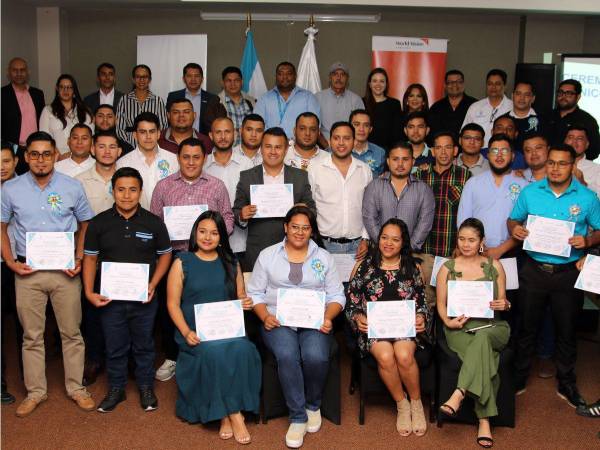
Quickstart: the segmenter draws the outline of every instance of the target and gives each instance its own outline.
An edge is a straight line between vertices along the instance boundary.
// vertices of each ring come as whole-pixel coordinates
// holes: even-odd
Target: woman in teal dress
[[[484,448],[491,448],[493,444],[489,418],[497,415],[496,397],[500,382],[498,372],[499,354],[509,341],[510,329],[506,321],[496,319],[497,311],[508,311],[512,305],[506,300],[505,281],[505,273],[499,261],[481,255],[484,241],[484,226],[478,219],[468,218],[460,225],[458,233],[458,244],[459,256],[446,262],[441,268],[437,277],[437,307],[440,318],[443,322],[445,335],[449,348],[457,354],[462,362],[456,389],[449,399],[439,408],[442,413],[452,417],[456,415],[466,394],[474,398],[475,412],[479,420],[477,443]],[[455,317],[447,317],[447,280],[470,281],[492,281],[494,295],[489,307],[494,311],[494,319],[483,319],[469,318],[462,315]],[[492,326],[470,333],[465,331],[483,325]]]
[[[243,309],[252,309],[252,300],[246,296],[241,270],[229,245],[225,223],[218,212],[206,211],[200,215],[194,224],[191,232],[189,252],[183,252],[178,255],[169,273],[167,291],[167,302],[169,313],[177,329],[175,339],[180,348],[176,369],[178,396],[176,403],[176,415],[191,423],[221,420],[219,436],[222,440],[234,437],[239,444],[248,444],[251,440],[241,411],[259,412],[259,393],[261,385],[261,360],[255,346],[245,337],[202,342],[196,334],[194,305],[227,300],[242,299]]]

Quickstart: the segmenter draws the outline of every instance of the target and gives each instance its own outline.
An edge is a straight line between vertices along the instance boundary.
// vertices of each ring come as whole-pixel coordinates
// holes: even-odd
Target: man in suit
[[[242,271],[252,271],[255,262],[260,252],[267,247],[281,241],[284,236],[283,217],[269,218],[255,218],[257,207],[251,204],[250,185],[257,184],[293,184],[293,204],[304,204],[316,212],[316,206],[312,196],[311,189],[306,171],[284,165],[284,158],[288,143],[287,137],[282,128],[274,127],[264,132],[261,150],[263,160],[262,164],[241,172],[236,194],[233,210],[236,221],[240,227],[248,229],[246,252],[242,264]]]
[[[206,91],[201,88],[203,80],[203,69],[198,63],[187,63],[183,69],[183,81],[186,88],[168,93],[167,104],[177,99],[186,98],[192,102],[196,115],[193,126],[197,130],[203,134],[207,135],[210,130],[210,124],[206,112],[208,103],[215,95]]]
[[[99,90],[90,94],[84,98],[84,102],[93,113],[101,105],[108,104],[116,108],[123,93],[115,89],[115,68],[111,63],[103,62],[97,68],[97,79]]]

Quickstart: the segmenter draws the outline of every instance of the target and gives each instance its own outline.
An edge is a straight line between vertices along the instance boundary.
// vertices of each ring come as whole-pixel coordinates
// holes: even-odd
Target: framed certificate
[[[196,334],[201,341],[211,341],[245,336],[245,328],[243,310],[241,300],[236,300],[214,302],[194,305],[194,309],[196,329]]]
[[[320,329],[324,322],[325,302],[325,292],[321,291],[304,289],[286,289],[280,288],[277,292],[277,306],[276,317],[280,324],[284,326],[304,328]]]
[[[436,287],[437,283],[437,276],[440,270],[442,265],[447,261],[448,261],[448,258],[443,257],[439,256],[435,256],[432,271],[431,279],[429,284],[434,287]]]
[[[293,184],[263,184],[259,185],[250,185],[250,190],[251,204],[257,206],[257,211],[254,218],[263,218],[284,217],[294,204],[293,195]]]
[[[101,283],[100,294],[112,300],[134,301],[143,302],[148,300],[149,264],[120,263],[116,262],[102,262],[101,267]]]
[[[75,253],[74,232],[26,232],[26,264],[36,270],[63,270],[75,268]]]
[[[380,300],[373,302],[367,302],[368,338],[407,338],[416,336],[415,317],[415,300],[393,301],[384,301]]]
[[[448,280],[447,313],[448,317],[457,317],[463,315],[470,318],[494,318],[494,312],[490,307],[490,303],[493,299],[493,281],[468,281]]]
[[[583,268],[580,273],[577,279],[574,287],[586,291],[600,294],[600,257],[594,255],[588,254],[585,259]]]
[[[526,227],[529,232],[529,234],[523,243],[523,249],[530,251],[565,257],[569,257],[571,252],[571,245],[567,242],[574,234],[575,222],[554,219],[533,215],[529,215],[527,219]]]
[[[189,240],[192,227],[199,215],[208,210],[208,205],[203,204],[201,205],[169,206],[163,207],[163,215],[165,224],[167,227],[171,241],[185,240]]]
[[[357,262],[353,254],[331,254],[335,262],[336,269],[338,273],[341,282],[347,282],[350,280],[350,276],[354,267]]]

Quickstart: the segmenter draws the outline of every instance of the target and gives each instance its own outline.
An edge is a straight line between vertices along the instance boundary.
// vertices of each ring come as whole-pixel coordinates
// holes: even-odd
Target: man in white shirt
[[[507,76],[506,72],[500,69],[492,69],[487,73],[486,80],[486,97],[472,104],[469,108],[463,122],[463,126],[470,123],[478,123],[485,131],[484,143],[483,147],[487,147],[487,143],[492,134],[492,127],[495,119],[511,111],[513,107],[513,103],[505,94],[505,88],[507,80]]]
[[[302,112],[296,119],[294,130],[294,139],[293,144],[289,146],[284,161],[285,164],[299,169],[308,170],[309,165],[318,163],[328,157],[328,153],[317,146],[319,135],[319,119],[317,115],[311,112]]]
[[[573,147],[577,154],[576,165],[575,167],[581,171],[583,175],[583,178],[588,188],[592,190],[600,196],[600,165],[587,159],[586,158],[586,152],[590,145],[587,130],[584,126],[578,125],[571,125],[568,129],[565,139],[565,143]]]
[[[136,148],[131,152],[117,161],[117,169],[124,167],[131,167],[137,169],[141,174],[143,181],[143,188],[140,203],[144,209],[150,209],[151,198],[155,187],[158,182],[179,170],[179,164],[176,155],[163,149],[158,146],[158,140],[160,132],[160,124],[158,116],[150,112],[143,112],[136,117],[134,123],[134,137],[137,143]]]
[[[116,108],[123,93],[115,89],[115,68],[113,64],[106,62],[102,62],[97,68],[97,82],[99,89],[84,98],[84,102],[93,114],[96,110],[100,105],[108,104]]]
[[[262,164],[261,146],[264,132],[265,132],[265,124],[263,119],[260,115],[252,113],[245,116],[241,129],[241,143],[238,145],[233,147],[233,152],[239,155],[241,158],[246,160],[251,163],[252,167]]]
[[[241,171],[254,167],[248,158],[244,157],[238,153],[233,151],[232,145],[235,138],[235,133],[233,123],[230,118],[217,118],[212,123],[209,135],[214,144],[213,152],[206,157],[203,170],[204,172],[221,180],[225,184],[232,206],[234,204],[236,193],[236,188],[239,181]],[[242,229],[238,224],[235,224],[233,233],[230,237],[230,245],[234,253],[239,254],[245,252],[247,232],[246,229]]]
[[[72,128],[67,142],[70,152],[70,157],[59,161],[54,165],[57,171],[69,176],[74,177],[88,170],[94,166],[94,160],[90,154],[92,143],[92,132],[90,127],[85,124],[79,123]]]
[[[363,257],[367,250],[368,233],[363,225],[362,216],[362,201],[365,188],[372,180],[372,172],[369,165],[352,156],[352,150],[354,146],[354,129],[349,122],[337,122],[331,126],[330,140],[331,152],[324,160],[310,166],[308,175],[317,209],[317,219],[319,230],[327,250],[332,253],[356,254],[358,258]]]

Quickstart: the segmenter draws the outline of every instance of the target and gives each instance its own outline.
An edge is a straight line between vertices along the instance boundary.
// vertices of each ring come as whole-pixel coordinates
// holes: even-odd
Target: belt
[[[576,268],[575,262],[573,262],[562,264],[558,264],[542,263],[537,261],[532,258],[530,258],[533,263],[536,267],[544,272],[549,273],[556,273],[571,270],[575,270]]]
[[[361,237],[353,238],[334,238],[326,236],[322,236],[322,239],[326,240],[329,242],[344,244],[354,242],[361,239]]]

